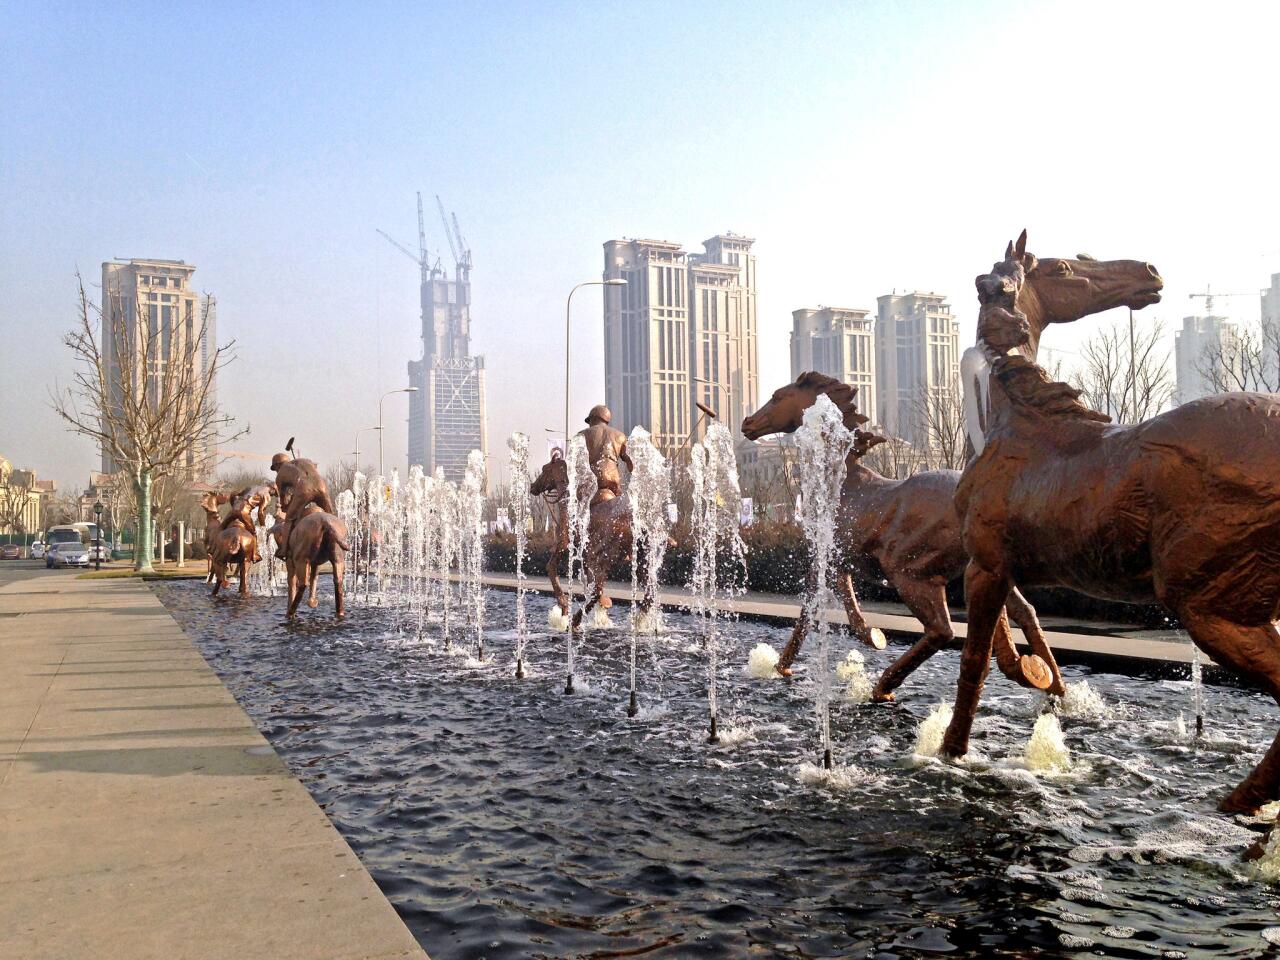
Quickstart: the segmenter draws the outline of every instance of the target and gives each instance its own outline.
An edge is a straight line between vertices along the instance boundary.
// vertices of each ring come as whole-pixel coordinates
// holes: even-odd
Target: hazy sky
[[[374,424],[379,393],[406,383],[405,361],[420,355],[417,267],[375,233],[376,226],[415,246],[415,190],[425,193],[429,247],[450,260],[432,195],[456,211],[474,255],[473,348],[487,357],[490,452],[505,461],[505,436],[519,428],[536,437],[562,421],[564,295],[575,282],[600,276],[604,240],[629,235],[677,240],[696,251],[704,238],[727,229],[757,238],[762,392],[787,378],[790,310],[815,304],[866,307],[894,287],[947,292],[970,341],[977,307],[972,283],[1023,225],[1039,254],[1139,258],[1156,263],[1167,280],[1166,302],[1139,315],[1172,326],[1196,307],[1189,291],[1256,292],[1280,266],[1276,147],[1278,3],[1110,3],[466,4],[125,4],[10,3],[0,8],[0,454],[78,489],[98,462],[90,442],[64,432],[48,408],[48,390],[71,370],[60,336],[74,321],[76,269],[97,285],[105,258],[168,257],[196,264],[195,285],[218,296],[220,338],[236,340],[240,355],[219,384],[225,408],[253,428],[236,448],[269,455],[294,434],[303,453],[325,462],[351,452],[355,429]],[[593,289],[576,298],[575,418],[603,397],[600,297]],[[404,465],[406,397],[387,400],[387,465]],[[1045,346],[1072,350],[1099,320],[1051,331]],[[1257,296],[1220,301],[1219,311],[1255,320]]]

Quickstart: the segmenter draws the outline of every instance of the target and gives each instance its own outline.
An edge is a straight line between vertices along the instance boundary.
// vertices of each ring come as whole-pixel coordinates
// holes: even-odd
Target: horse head
[[[553,501],[561,498],[568,490],[568,478],[567,465],[560,449],[553,449],[549,463],[545,464],[530,486],[530,493],[534,496],[544,496]]]
[[[1160,301],[1163,281],[1155,266],[1145,261],[1129,260],[1100,261],[1084,253],[1072,258],[1039,258],[1026,250],[1027,235],[1024,229],[1017,240],[1008,244],[1003,265],[997,264],[993,274],[1020,264],[1025,274],[1025,281],[1017,298],[1016,308],[1027,317],[1029,337],[1019,352],[1031,359],[1035,359],[1041,333],[1049,324],[1073,322],[1087,316],[1120,306],[1139,309]]]
[[[753,441],[765,436],[778,433],[792,433],[802,425],[804,412],[815,404],[819,395],[827,395],[842,413],[846,427],[853,428],[868,422],[868,418],[858,412],[855,402],[857,387],[820,373],[810,371],[802,374],[794,382],[776,390],[764,406],[744,419],[742,426],[743,436]]]

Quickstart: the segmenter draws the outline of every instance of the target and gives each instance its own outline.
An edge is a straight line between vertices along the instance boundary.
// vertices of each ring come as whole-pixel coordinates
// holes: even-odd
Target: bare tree
[[[927,447],[921,450],[921,466],[927,469],[963,469],[966,459],[966,438],[963,399],[959,379],[952,378],[932,389],[923,385],[915,398],[912,411],[916,421],[919,436],[928,438]]]
[[[1167,351],[1161,348],[1163,333],[1161,325],[1157,323],[1146,329],[1133,328],[1132,339],[1128,324],[1113,323],[1109,328],[1100,329],[1085,342],[1082,349],[1082,366],[1075,376],[1075,386],[1083,392],[1083,400],[1092,408],[1108,415],[1117,423],[1139,423],[1157,414],[1173,401],[1174,385]]]
[[[327,467],[325,474],[325,479],[331,493],[335,497],[341,491],[352,489],[354,481],[355,471],[354,461],[341,460]]]
[[[216,347],[209,357],[201,357],[201,345],[208,318],[207,305],[199,318],[188,315],[186,324],[152,318],[141,301],[132,312],[124,306],[134,301],[104,295],[104,308],[91,302],[79,277],[79,314],[77,326],[63,338],[75,360],[74,384],[52,396],[52,407],[73,431],[95,440],[133,481],[137,503],[138,548],[135,552],[135,570],[152,570],[152,487],[157,478],[180,476],[193,470],[203,451],[212,449],[219,438],[230,441],[244,434],[245,430],[228,431],[233,421],[219,412],[213,395],[216,375],[232,358],[231,345]]]
[[[1208,345],[1196,361],[1196,369],[1212,393],[1244,391],[1249,392],[1280,392],[1280,328],[1273,324],[1263,324],[1257,327],[1240,328]]]
[[[29,471],[13,469],[6,461],[0,460],[0,529],[11,533],[24,534],[28,533],[31,495],[34,483],[34,475]]]
[[[876,472],[889,479],[904,479],[912,475],[919,469],[920,457],[909,442],[899,437],[887,436],[886,442],[878,444],[862,459],[862,463]],[[872,427],[871,432],[880,433],[880,429]]]

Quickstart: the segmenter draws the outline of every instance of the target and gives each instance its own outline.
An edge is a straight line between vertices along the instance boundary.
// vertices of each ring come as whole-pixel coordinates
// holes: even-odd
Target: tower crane
[[[440,197],[436,195],[436,201],[439,213],[449,247],[453,256],[456,269],[462,266],[458,248],[451,231],[449,221],[444,207]]]
[[[1211,287],[1207,286],[1205,292],[1201,293],[1193,293],[1189,294],[1189,299],[1204,298],[1204,306],[1206,315],[1213,315],[1213,299],[1221,297],[1256,296],[1256,293],[1215,293],[1211,291]]]
[[[375,228],[378,233],[399,250],[419,265],[422,284],[426,284],[430,279],[432,268],[430,264],[425,238],[425,228],[421,192],[417,196],[418,231],[419,249],[416,254],[409,248],[380,229]]]

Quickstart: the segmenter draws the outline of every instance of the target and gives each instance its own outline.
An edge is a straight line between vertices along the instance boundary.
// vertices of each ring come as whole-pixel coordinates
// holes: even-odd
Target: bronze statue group
[[[343,579],[348,546],[346,524],[336,515],[326,482],[313,461],[277,452],[269,466],[275,477],[274,482],[229,493],[206,492],[201,501],[206,513],[205,545],[209,564],[207,582],[213,582],[213,597],[226,587],[229,567],[237,567],[241,596],[248,596],[248,568],[261,560],[256,529],[265,524],[271,500],[276,500],[275,521],[269,532],[276,558],[285,563],[287,574],[287,616],[292,619],[304,594],[309,592],[309,606],[316,607],[316,581],[322,564],[330,564],[333,577],[336,617],[345,616]],[[220,516],[218,506],[230,503],[226,516]]]
[[[868,626],[858,606],[854,579],[873,558],[924,628],[923,636],[882,673],[872,697],[887,702],[912,671],[955,638],[944,592],[948,582],[964,576],[969,627],[959,665],[955,709],[942,745],[945,756],[963,757],[992,656],[1002,674],[1023,686],[1063,695],[1063,679],[1036,616],[1018,586],[1063,586],[1103,599],[1162,604],[1177,616],[1200,650],[1280,699],[1280,401],[1274,395],[1237,393],[1198,399],[1136,425],[1117,425],[1080,402],[1080,391],[1052,380],[1035,361],[1044,329],[1116,307],[1138,309],[1159,301],[1163,283],[1156,268],[1143,261],[1037,257],[1027,251],[1025,230],[990,272],[978,277],[979,340],[961,362],[970,458],[963,471],[928,471],[900,480],[879,476],[861,461],[884,438],[870,430],[855,404],[856,388],[818,373],[803,373],[741,424],[747,439],[796,431],[819,396],[829,396],[854,434],[835,523],[842,565],[837,578],[851,633],[864,643],[883,648],[883,635]],[[259,560],[253,513],[262,524],[271,499],[279,502],[271,535],[288,567],[288,614],[292,618],[306,589],[314,608],[317,569],[332,564],[337,614],[342,616],[346,529],[313,462],[278,453],[271,462],[275,483],[205,498],[211,578],[216,596],[236,563],[245,594],[247,565]],[[608,407],[596,406],[579,434],[595,484],[589,492],[588,551],[583,558],[586,604],[574,614],[571,630],[594,605],[609,606],[604,590],[609,570],[632,552],[632,525],[620,467],[632,468],[624,434],[611,426]],[[563,455],[557,450],[529,487],[554,507],[557,543],[547,569],[559,609],[568,616],[572,600],[559,583],[557,568],[570,543],[567,504],[571,496],[587,502]],[[1280,734],[1259,764],[1220,804],[1224,811],[1250,813],[1280,797]],[[788,676],[810,624],[801,616],[777,664],[778,673]],[[1009,620],[1021,627],[1030,652],[1017,652]]]

